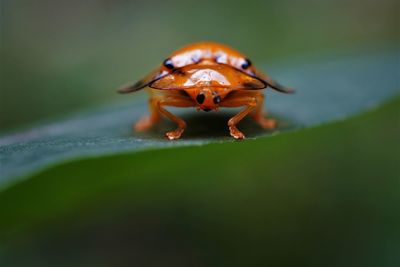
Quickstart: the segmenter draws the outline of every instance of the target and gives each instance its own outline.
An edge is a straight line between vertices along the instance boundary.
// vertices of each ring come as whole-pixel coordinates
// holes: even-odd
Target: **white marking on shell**
[[[221,85],[228,85],[230,84],[226,77],[214,70],[210,69],[201,69],[203,70],[198,70],[194,72],[191,76],[183,85],[188,87],[195,86],[206,86],[210,85],[213,81],[217,82]]]

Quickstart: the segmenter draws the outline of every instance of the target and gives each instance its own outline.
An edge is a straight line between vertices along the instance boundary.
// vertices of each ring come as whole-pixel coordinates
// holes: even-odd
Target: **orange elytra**
[[[150,110],[150,116],[146,116],[137,122],[134,128],[138,131],[142,131],[148,129],[160,120],[162,115],[170,119],[178,125],[178,129],[166,133],[166,137],[171,140],[180,138],[186,127],[185,121],[165,109],[165,106],[182,107],[192,107],[206,111],[217,110],[221,107],[244,107],[244,109],[230,119],[228,123],[230,135],[236,139],[244,139],[244,134],[235,127],[245,116],[249,115],[262,127],[266,129],[276,128],[276,121],[265,116],[263,109],[264,95],[262,89],[269,87],[283,93],[294,93],[293,89],[284,87],[255,68],[249,59],[239,52],[227,46],[212,42],[201,42],[186,46],[176,51],[170,56],[158,67],[144,78],[132,85],[126,86],[118,90],[119,93],[131,93],[149,86],[151,95],[149,100]]]

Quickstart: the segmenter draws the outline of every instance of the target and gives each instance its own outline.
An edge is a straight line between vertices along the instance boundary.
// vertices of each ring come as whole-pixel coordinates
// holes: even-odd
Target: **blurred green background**
[[[282,1],[212,1],[208,0],[164,1],[157,0],[141,1],[115,0],[59,1],[1,0],[1,85],[0,126],[3,130],[24,124],[28,124],[99,104],[108,103],[122,99],[114,90],[122,84],[139,79],[175,49],[188,43],[203,40],[211,40],[225,43],[245,53],[257,63],[269,64],[278,61],[289,60],[302,55],[312,56],[351,49],[375,47],[399,41],[398,0],[348,0],[330,1],[326,0]]]

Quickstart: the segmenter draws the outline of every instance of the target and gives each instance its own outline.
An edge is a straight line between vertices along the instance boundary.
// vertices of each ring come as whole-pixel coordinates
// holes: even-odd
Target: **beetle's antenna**
[[[292,94],[295,93],[295,90],[291,88],[286,87],[273,80],[270,79],[270,81],[266,81],[267,85],[272,88],[282,93]]]
[[[132,85],[132,84],[127,85],[123,86],[119,89],[118,88],[117,92],[123,94],[134,92],[142,89],[147,86],[147,84],[143,84],[141,80]]]
[[[148,86],[149,86],[156,81],[168,75],[169,73],[170,72],[160,70],[159,68],[158,68],[153,71],[149,73],[146,77],[133,84],[126,85],[117,90],[117,92],[123,94],[138,91]]]
[[[282,93],[292,94],[295,93],[295,90],[291,88],[286,87],[280,84],[276,81],[272,79],[267,75],[259,71],[255,71],[254,73],[253,71],[253,75],[249,75],[259,80],[264,83],[266,87],[268,86]]]

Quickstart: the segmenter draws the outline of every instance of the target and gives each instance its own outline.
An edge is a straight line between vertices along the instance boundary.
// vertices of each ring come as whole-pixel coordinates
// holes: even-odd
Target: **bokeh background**
[[[351,49],[361,49],[376,48],[398,40],[398,0],[336,0],[273,1],[261,0],[239,1],[222,0],[218,1],[206,0],[164,1],[158,0],[138,1],[116,0],[59,1],[1,0],[1,83],[0,128],[4,130],[45,120],[96,105],[119,101],[123,98],[115,93],[115,89],[129,81],[137,80],[158,64],[172,51],[188,43],[203,40],[223,42],[247,54],[254,62],[266,65],[300,56],[319,56],[334,51],[339,53]]]

